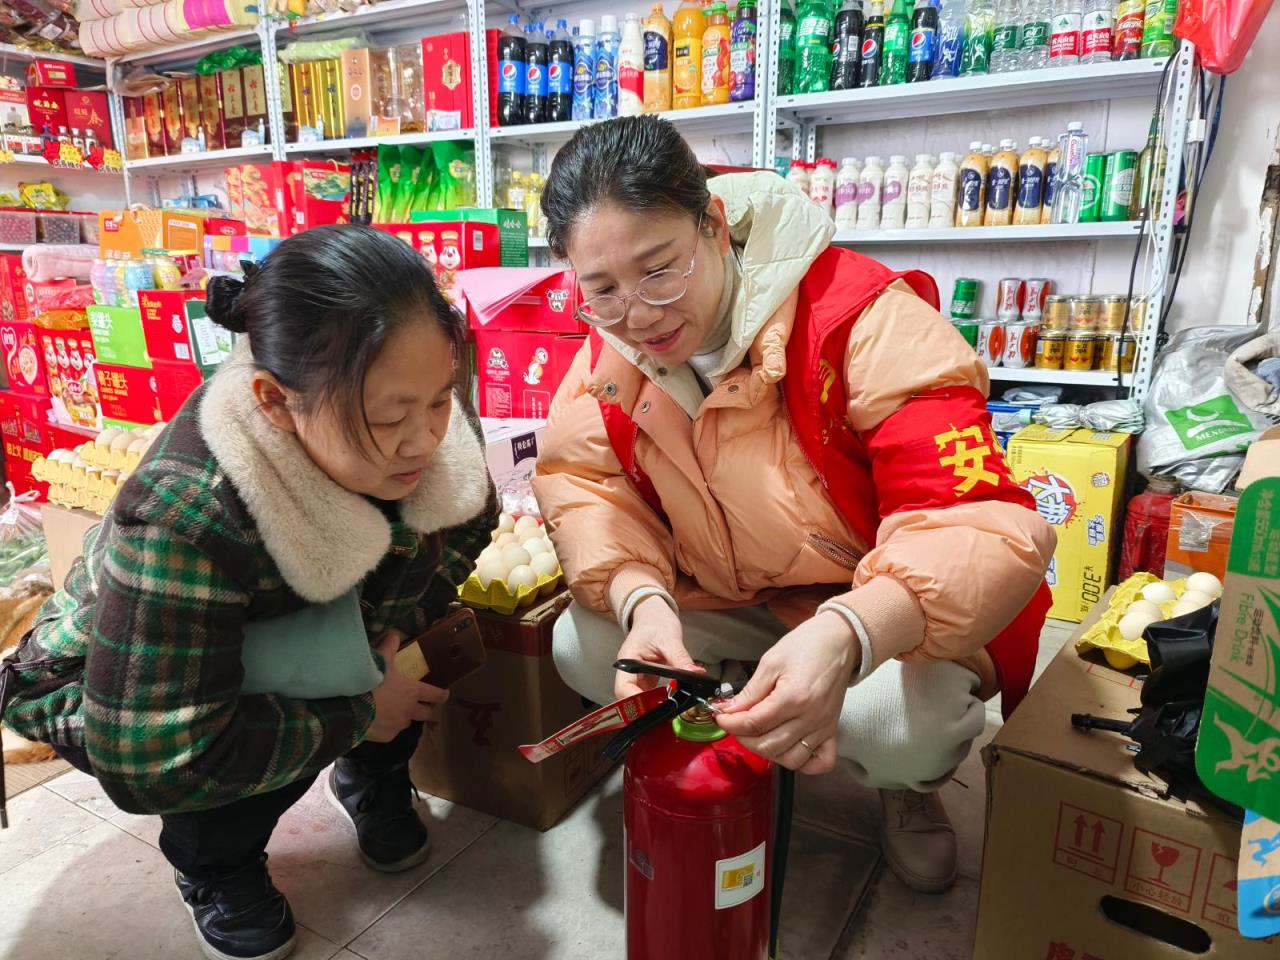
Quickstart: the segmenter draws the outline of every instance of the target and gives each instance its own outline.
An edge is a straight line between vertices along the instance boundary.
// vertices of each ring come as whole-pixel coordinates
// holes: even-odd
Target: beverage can
[[[971,319],[953,319],[952,324],[970,346],[977,349],[979,331],[979,324],[977,320]]]
[[[1071,298],[1070,303],[1070,328],[1074,331],[1086,331],[1093,332],[1099,329],[1101,318],[1101,297],[1086,295],[1078,295]]]
[[[1070,309],[1071,297],[1066,295],[1049,295],[1045,299],[1041,322],[1044,330],[1055,332],[1066,332],[1070,327]]]
[[[1065,332],[1051,331],[1041,331],[1036,339],[1034,366],[1039,369],[1062,370],[1068,336]]]
[[[1014,322],[1018,321],[1021,316],[1026,294],[1026,284],[1021,278],[1005,278],[999,281],[997,305],[997,317],[1002,320]]]
[[[1108,154],[1100,215],[1099,219],[1104,222],[1123,221],[1129,219],[1133,195],[1133,186],[1138,160],[1136,151],[1123,150]]]
[[[999,366],[1004,356],[1006,344],[1006,323],[998,319],[980,320],[976,349],[979,356],[989,367]]]
[[[1067,335],[1063,360],[1063,369],[1067,371],[1087,371],[1093,369],[1095,358],[1096,340],[1095,335],[1090,331],[1077,330],[1071,332]]]
[[[1114,60],[1122,61],[1140,58],[1145,17],[1146,0],[1121,0],[1116,9],[1112,54]]]
[[[1078,222],[1085,223],[1097,222],[1100,218],[1102,208],[1107,162],[1107,155],[1100,153],[1089,153],[1086,159],[1083,184],[1083,193]]]
[[[1029,322],[1007,322],[1005,333],[1005,346],[1001,362],[1004,367],[1012,369],[1022,369],[1031,365],[1034,359],[1036,336],[1036,324]]]
[[[1101,338],[1096,349],[1099,354],[1097,364],[1099,369],[1117,373],[1132,373],[1135,365],[1137,350],[1137,341],[1135,335],[1115,333]]]
[[[1043,316],[1052,281],[1047,278],[1029,278],[1025,282],[1024,304],[1022,314],[1023,320],[1034,320],[1038,323]]]
[[[958,277],[955,282],[951,306],[951,317],[956,320],[967,320],[972,319],[976,316],[979,296],[980,282],[975,278]]]
[[[1100,310],[1099,329],[1104,332],[1111,333],[1119,333],[1124,330],[1129,298],[1123,295],[1108,295],[1100,297]]]

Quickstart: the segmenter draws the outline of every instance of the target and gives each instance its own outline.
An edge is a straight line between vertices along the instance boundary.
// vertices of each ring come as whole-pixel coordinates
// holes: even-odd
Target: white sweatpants
[[[922,792],[935,790],[947,782],[985,726],[985,704],[976,696],[980,678],[970,670],[953,662],[905,664],[892,659],[847,693],[839,723],[838,754],[851,762],[855,778],[865,786],[890,789],[907,787]],[[787,630],[764,606],[718,611],[681,611],[686,650],[714,676],[741,677],[740,663],[757,661]],[[612,702],[615,673],[612,667],[625,635],[614,621],[597,614],[574,602],[554,625],[553,655],[561,676],[571,688],[599,705]]]

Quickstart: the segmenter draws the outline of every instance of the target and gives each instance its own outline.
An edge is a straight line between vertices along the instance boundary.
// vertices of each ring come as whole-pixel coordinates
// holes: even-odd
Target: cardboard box
[[[164,142],[166,155],[175,156],[182,152],[182,142],[185,131],[185,121],[183,115],[180,86],[177,81],[172,81],[162,90]]]
[[[344,128],[342,133],[334,135],[350,138],[361,138],[371,135],[374,128],[374,119],[376,115],[373,104],[375,60],[381,52],[363,48],[343,50],[340,61],[343,97]]]
[[[49,394],[48,372],[40,345],[38,328],[32,323],[20,323],[0,322],[0,349],[3,353],[5,388],[19,393],[47,398]]]
[[[242,134],[242,145],[248,146],[252,143],[265,144],[269,141],[267,126],[267,93],[263,66],[259,64],[241,68],[242,86],[244,97],[244,134]],[[257,139],[249,139],[251,135]]]
[[[473,229],[465,232],[467,262],[463,268],[485,266],[528,267],[528,222],[526,212],[508,209],[465,208],[451,211],[418,211],[411,214],[410,219],[413,224],[432,223],[438,225],[439,230],[458,229],[464,224],[471,228],[483,224],[495,228],[495,232],[483,231],[477,236]],[[497,263],[479,262],[484,258],[485,248],[493,249],[496,245]],[[476,254],[474,263],[469,254]]]
[[[114,148],[108,101],[106,93],[94,91],[70,90],[65,93],[65,102],[70,126],[83,131],[92,131],[99,143],[105,148]]]
[[[1072,712],[1086,712],[1121,719],[1139,705],[1140,680],[1078,657],[1069,642],[983,753],[989,791],[975,958],[998,960],[1181,960],[1194,956],[1212,960],[1275,960],[1276,945],[1242,939],[1236,930],[1236,876],[1241,827],[1217,809],[1161,798],[1164,784],[1137,771],[1128,740],[1114,733],[1080,733],[1069,725]]]
[[[0,255],[0,322],[13,323],[25,323],[30,319],[30,313],[27,307],[24,289],[26,282],[26,272],[22,265],[21,254]]]
[[[468,321],[472,330],[527,332],[574,333],[585,334],[589,328],[575,316],[577,285],[575,273],[571,270],[558,272],[531,286],[499,311],[493,312],[489,304],[504,300],[519,291],[527,281],[514,279],[510,287],[501,287],[501,278],[489,272],[486,276],[486,286],[492,283],[493,295],[489,302],[479,302],[473,294],[465,295]]]
[[[289,85],[293,102],[293,120],[296,132],[293,138],[296,143],[300,139],[304,128],[312,132],[316,131],[316,117],[314,111],[312,89],[313,77],[310,63],[300,62],[282,66],[282,74],[289,73]]]
[[[167,422],[172,420],[182,408],[188,399],[205,381],[200,369],[192,363],[182,363],[157,361],[153,363],[154,383],[159,421]]]
[[[13,88],[0,85],[0,117],[5,125],[10,125],[16,130],[28,125],[30,121],[25,88],[21,87]],[[11,152],[18,153],[22,152],[21,148],[11,144]]]
[[[97,431],[101,429],[101,412],[94,369],[96,357],[91,334],[87,327],[82,330],[50,330],[41,328],[39,332],[42,353],[48,373],[54,420],[62,426]]]
[[[1129,435],[1080,429],[1054,430],[1038,423],[1016,433],[1008,446],[1007,461],[1014,479],[1032,494],[1042,517],[1054,526],[1058,541],[1046,578],[1054,597],[1048,616],[1079,623],[1101,597],[1111,580],[1113,543],[1122,516],[1121,503],[1128,460]]]
[[[284,163],[291,224],[289,232],[295,234],[318,226],[348,223],[350,218],[351,165],[331,160],[327,161],[299,161]]]
[[[552,401],[574,358],[585,342],[585,337],[536,332],[485,331],[474,334],[477,351],[477,379],[479,399],[479,412],[482,417],[546,419]]]
[[[204,243],[205,265],[211,268],[225,270],[239,270],[242,262],[246,261],[257,263],[263,259],[283,241],[278,238],[251,236],[223,236],[206,236]]]
[[[131,160],[144,159],[149,156],[145,114],[145,100],[140,97],[124,97],[123,102],[125,121],[125,158]]]
[[[279,96],[286,143],[297,141],[298,125],[298,120],[294,98],[293,85],[294,64],[277,63],[277,71],[280,87]]]
[[[69,128],[64,89],[57,88],[28,86],[26,90],[27,106],[31,124],[38,135],[47,127],[50,133],[57,136],[62,128]]]
[[[199,142],[203,126],[203,112],[200,97],[200,79],[195,76],[181,78],[178,85],[183,117],[183,138]]]
[[[150,368],[151,362],[147,352],[146,340],[143,329],[140,309],[133,307],[116,307],[94,304],[86,308],[87,316],[97,359],[107,364],[144,368]]]
[[[464,130],[476,127],[469,35],[466,31],[433,37],[424,37],[422,41],[424,97],[429,130]],[[502,31],[491,29],[485,32],[490,97],[489,122],[491,127],[499,126],[497,111],[497,45]]]
[[[451,686],[449,701],[437,712],[438,726],[425,735],[409,766],[415,785],[431,794],[543,831],[557,822],[610,768],[599,752],[608,738],[590,739],[537,765],[528,762],[516,749],[518,745],[539,740],[588,713],[580,697],[561,681],[551,657],[552,627],[570,598],[563,592],[515,616],[504,617],[485,611],[476,611],[488,657],[484,668]]]
[[[164,103],[162,94],[158,92],[143,96],[144,117],[149,157],[160,157],[167,155],[167,147],[165,135]]]
[[[486,460],[489,472],[499,490],[515,483],[526,482],[532,477],[538,454],[538,446],[546,427],[546,419],[504,419],[482,418],[481,423],[485,440]]]
[[[28,279],[23,285],[23,293],[29,317],[33,320],[52,307],[55,300],[62,295],[76,287],[76,281],[70,278],[33,283]]]
[[[141,322],[147,353],[153,363],[175,363],[192,365],[203,375],[208,375],[229,358],[234,344],[234,335],[215,324],[207,317],[203,292],[197,291],[139,291]]]
[[[70,430],[51,422],[51,404],[47,398],[35,397],[5,391],[0,393],[0,434],[3,438],[6,478],[19,494],[34,490],[42,499],[47,497],[48,486],[35,480],[31,474],[31,464],[59,448],[73,449],[93,438],[93,432]]]
[[[1164,572],[1164,579],[1176,579],[1197,571],[1210,572],[1222,580],[1225,576],[1229,548],[1238,501],[1237,497],[1191,491],[1178,496],[1172,503]]]
[[[148,425],[160,422],[159,403],[156,390],[156,377],[151,369],[106,364],[101,362],[94,365],[104,425],[109,421],[124,421],[130,424]]]
[[[74,64],[59,60],[34,59],[28,65],[26,71],[26,81],[28,86],[52,88],[75,88],[77,84]]]
[[[163,210],[134,210],[120,211],[104,210],[99,213],[99,246],[102,256],[120,259],[141,259],[144,250],[198,251],[202,249],[205,218],[201,214]]]
[[[82,556],[84,539],[88,532],[102,522],[102,517],[84,510],[72,509],[51,504],[44,506],[42,523],[45,533],[52,582],[55,590],[61,590],[74,562]]]
[[[218,76],[221,84],[221,99],[225,147],[229,149],[241,148],[245,126],[245,100],[241,70],[232,68],[218,72]]]
[[[240,165],[227,169],[228,188],[233,216],[243,220],[250,234],[280,238],[289,236],[292,219],[291,212],[290,187],[285,183],[289,165],[282,163],[254,164]]]
[[[341,131],[345,129],[344,105],[341,62],[336,58],[317,61],[316,66],[318,81],[312,88],[313,94],[318,94],[319,100],[318,105],[319,115],[323,121],[323,130],[325,139],[341,138]]]

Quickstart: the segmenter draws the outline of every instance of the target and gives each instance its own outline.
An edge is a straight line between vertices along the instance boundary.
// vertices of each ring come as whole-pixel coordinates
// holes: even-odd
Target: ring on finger
[[[815,756],[818,751],[816,747],[811,746],[804,738],[799,738],[799,745],[806,749],[809,753],[811,758]]]

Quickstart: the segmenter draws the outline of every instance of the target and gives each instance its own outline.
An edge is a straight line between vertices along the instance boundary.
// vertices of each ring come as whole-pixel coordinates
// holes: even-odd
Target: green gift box
[[[87,307],[87,317],[98,361],[113,365],[145,368],[149,369],[152,365],[147,349],[140,311],[137,307],[117,307],[94,304]]]

